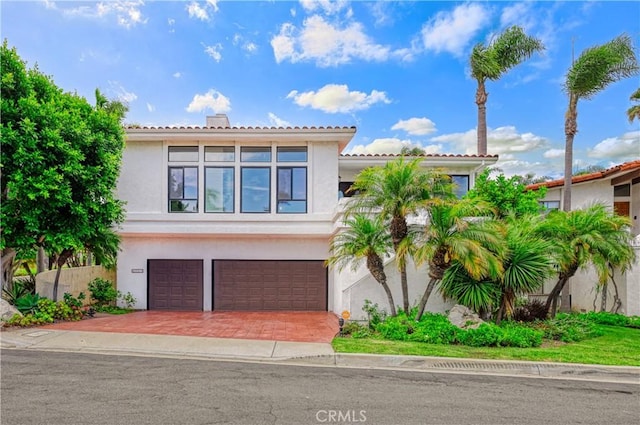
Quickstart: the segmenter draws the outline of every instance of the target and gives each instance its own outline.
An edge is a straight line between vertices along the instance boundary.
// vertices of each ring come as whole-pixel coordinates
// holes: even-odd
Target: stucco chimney
[[[226,114],[217,114],[214,116],[207,116],[206,119],[206,127],[221,128],[219,127],[225,128],[229,128],[230,126],[228,118]]]

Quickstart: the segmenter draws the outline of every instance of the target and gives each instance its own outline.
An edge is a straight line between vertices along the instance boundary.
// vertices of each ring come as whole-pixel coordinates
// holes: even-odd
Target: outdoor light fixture
[[[338,320],[339,326],[339,332],[342,337],[343,334],[343,327],[345,322],[344,318],[340,317]]]

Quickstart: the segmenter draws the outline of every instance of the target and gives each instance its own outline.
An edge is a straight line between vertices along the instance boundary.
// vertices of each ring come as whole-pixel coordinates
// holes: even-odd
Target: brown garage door
[[[203,260],[148,260],[148,305],[150,310],[203,310]]]
[[[327,272],[322,261],[266,261],[244,260],[215,260],[213,264],[213,304],[215,310],[235,310],[254,311],[277,310],[304,311],[327,311]]]

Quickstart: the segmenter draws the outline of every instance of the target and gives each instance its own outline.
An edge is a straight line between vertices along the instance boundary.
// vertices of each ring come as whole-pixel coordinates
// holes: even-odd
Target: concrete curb
[[[360,368],[458,373],[467,373],[512,376],[523,376],[545,378],[568,379],[614,382],[621,382],[640,385],[640,367],[614,366],[562,363],[475,359],[438,357],[338,353],[332,355],[291,359],[289,363],[312,364],[352,368]]]

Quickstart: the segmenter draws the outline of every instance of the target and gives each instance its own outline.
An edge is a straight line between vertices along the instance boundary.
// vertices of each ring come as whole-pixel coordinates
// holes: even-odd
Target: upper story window
[[[241,167],[241,212],[246,213],[269,213],[271,209],[270,205],[271,168],[267,167]]]
[[[169,167],[169,212],[188,212],[193,213],[198,212],[198,167]]]
[[[241,158],[241,162],[271,162],[271,147],[241,147],[241,152],[240,156]]]
[[[622,184],[624,185],[620,185],[614,186],[614,197],[627,197],[631,196],[631,185],[629,184]]]
[[[235,183],[234,176],[235,172],[234,167],[205,167],[205,212],[224,213],[234,213],[234,187]]]
[[[454,183],[454,193],[458,199],[464,197],[469,190],[469,175],[451,175],[452,182]]]
[[[206,162],[235,162],[235,146],[206,146],[204,152]]]
[[[197,162],[199,159],[198,150],[198,146],[169,146],[169,162]]]
[[[277,209],[278,213],[306,213],[307,207],[307,171],[306,167],[278,167],[277,196]]]
[[[307,162],[307,146],[301,147],[277,147],[277,162]]]

